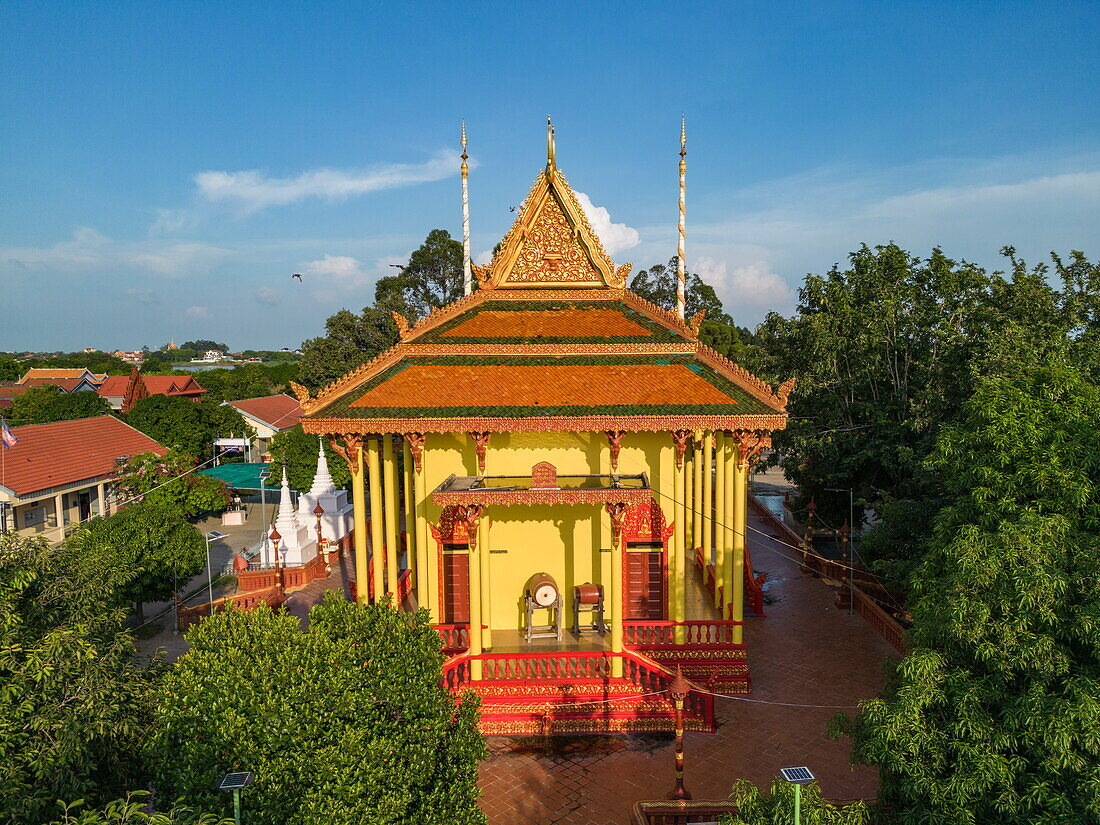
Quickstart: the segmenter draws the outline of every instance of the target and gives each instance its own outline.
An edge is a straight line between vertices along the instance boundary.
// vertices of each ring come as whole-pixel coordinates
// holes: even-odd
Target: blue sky
[[[342,306],[356,310],[373,301],[373,282],[438,226],[460,236],[457,124],[465,116],[470,137],[472,249],[481,255],[499,240],[545,159],[545,116],[555,117],[559,167],[596,209],[596,222],[615,261],[647,266],[674,255],[679,116],[688,116],[688,266],[713,281],[738,323],[753,325],[769,310],[791,311],[804,273],[824,271],[860,244],[894,240],[920,254],[939,243],[949,255],[997,268],[1000,246],[1013,243],[1029,260],[1077,247],[1100,258],[1100,5],[1093,3],[420,3],[7,3],[0,5],[0,350],[136,347],[203,337],[238,348],[295,346],[322,331],[324,319]]]

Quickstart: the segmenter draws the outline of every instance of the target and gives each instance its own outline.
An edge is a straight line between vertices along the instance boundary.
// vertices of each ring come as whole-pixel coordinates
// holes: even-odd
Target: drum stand
[[[604,589],[600,586],[596,602],[582,604],[582,599],[579,588],[574,588],[573,615],[573,634],[579,636],[583,632],[589,632],[594,631],[601,636],[606,632],[606,625],[604,619]],[[592,619],[591,626],[580,627],[580,611],[590,612]]]
[[[563,639],[561,615],[563,610],[563,599],[559,592],[553,605],[544,607],[538,604],[529,594],[525,594],[526,620],[525,640],[529,642],[534,638],[556,638],[559,643]],[[533,615],[535,610],[547,610],[548,625],[533,625]]]

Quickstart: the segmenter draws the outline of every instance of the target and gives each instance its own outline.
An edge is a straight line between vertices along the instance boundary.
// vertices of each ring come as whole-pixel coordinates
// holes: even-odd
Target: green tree
[[[126,506],[114,515],[92,519],[67,540],[77,550],[82,561],[109,572],[108,582],[122,604],[134,605],[138,624],[144,623],[143,603],[170,599],[179,586],[203,570],[205,565],[205,543],[199,532],[184,517],[183,512],[175,507],[146,501]]]
[[[148,504],[177,509],[186,518],[193,518],[203,513],[223,510],[229,505],[229,492],[224,482],[196,472],[196,462],[192,457],[170,449],[163,458],[152,452],[131,456],[115,470],[113,485],[114,492],[125,502],[141,501]]]
[[[207,391],[203,398],[204,402],[212,402],[233,401],[270,395],[274,393],[275,387],[268,370],[260,364],[254,363],[235,367],[202,371],[201,384]]]
[[[0,822],[20,823],[47,822],[58,798],[81,799],[100,805],[143,783],[140,745],[147,737],[152,716],[152,690],[162,667],[157,660],[149,668],[137,665],[132,638],[122,627],[123,612],[115,607],[106,571],[83,563],[66,545],[56,549],[43,540],[0,535],[0,784]]]
[[[57,386],[32,387],[24,393],[14,398],[10,411],[10,420],[17,425],[49,423],[97,416],[112,412],[109,403],[95,392],[85,391],[64,394]]]
[[[200,339],[195,341],[188,341],[181,345],[180,350],[190,350],[200,353],[204,353],[209,350],[217,350],[223,353],[228,353],[229,348],[226,344],[204,339]]]
[[[229,610],[203,622],[188,633],[189,648],[164,681],[158,714],[159,726],[148,748],[160,794],[208,810],[226,810],[227,800],[212,788],[226,770],[245,765],[256,772],[256,782],[249,788],[250,822],[273,825],[317,823],[344,825],[374,822],[459,825],[486,821],[477,805],[476,762],[486,754],[483,740],[477,730],[477,698],[468,694],[458,702],[441,686],[441,646],[425,611],[405,615],[386,605],[355,605],[331,594],[311,612],[307,630],[296,617],[262,608],[248,612]]]
[[[1079,823],[1093,821],[1100,806],[1100,634],[1100,389],[1067,353],[1035,354],[1009,366],[999,351],[989,361],[1001,369],[982,378],[954,421],[944,428],[925,467],[941,479],[947,504],[935,519],[927,552],[912,577],[913,651],[897,665],[881,698],[868,702],[856,720],[840,726],[854,737],[853,760],[880,766],[883,821],[902,823]]]
[[[737,814],[724,817],[721,821],[722,825],[769,825],[792,822],[794,805],[794,785],[776,778],[767,793],[745,780],[739,780],[735,783],[731,797],[739,809]],[[806,825],[865,825],[869,820],[866,805],[862,802],[854,802],[847,805],[836,805],[823,798],[817,782],[801,787],[801,824]]]
[[[318,437],[304,433],[303,428],[299,425],[289,430],[276,434],[271,441],[270,450],[273,460],[271,466],[272,475],[268,483],[273,488],[281,483],[283,465],[287,468],[289,485],[295,490],[306,491],[312,485],[318,457]],[[329,470],[337,487],[349,488],[351,481],[351,477],[346,462],[335,453],[326,441],[324,447]]]
[[[398,335],[391,313],[400,312],[411,322],[461,297],[463,292],[462,247],[445,230],[430,231],[425,241],[411,256],[408,264],[398,274],[381,278],[376,284],[374,304],[357,315],[344,308],[326,320],[325,335],[303,342],[300,366],[300,382],[316,391],[397,343]]]
[[[14,358],[7,356],[0,356],[0,381],[17,381],[22,375],[24,371],[21,365]]]
[[[216,438],[245,435],[249,430],[243,419],[235,409],[213,401],[196,403],[185,398],[162,395],[151,395],[137,402],[125,417],[126,422],[162,445],[205,460],[212,458],[214,449],[213,443]]]
[[[122,798],[109,803],[101,809],[93,810],[85,807],[83,800],[67,804],[61,804],[61,818],[53,821],[49,825],[112,825],[125,823],[129,825],[232,825],[233,819],[225,819],[209,814],[198,814],[187,807],[176,807],[165,813],[150,812],[146,810],[150,794],[142,791],[134,791]]]

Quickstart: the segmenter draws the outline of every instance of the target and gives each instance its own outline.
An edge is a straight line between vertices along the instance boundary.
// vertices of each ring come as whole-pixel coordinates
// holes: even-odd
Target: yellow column
[[[420,570],[415,515],[413,503],[413,478],[415,473],[410,449],[407,442],[402,437],[403,495],[404,530],[406,538],[406,564],[410,571],[411,584],[415,591],[418,586],[418,578]],[[419,607],[419,594],[417,600]]]
[[[723,432],[717,430],[714,435],[715,470],[714,517],[715,527],[714,531],[715,565],[715,606],[719,613],[719,618],[724,618],[724,600],[718,596],[719,588],[723,586],[726,554],[726,462],[725,437]]]
[[[369,600],[368,577],[367,515],[362,448],[355,447],[354,452],[354,467],[352,471],[352,485],[354,532],[354,547],[357,599],[360,604],[367,604]]]
[[[702,468],[702,490],[699,509],[702,522],[701,533],[702,538],[703,556],[706,563],[714,564],[713,551],[713,470],[714,466],[712,433],[703,430],[701,440],[703,455]]]
[[[701,430],[694,433],[693,444],[693,461],[692,466],[694,471],[692,501],[693,547],[703,548],[703,516],[704,508],[703,479],[703,452],[704,434]],[[710,562],[709,554],[703,553],[703,560],[704,566]]]
[[[732,587],[731,591],[732,619],[742,622],[744,617],[744,565],[747,524],[747,504],[749,468],[747,460],[743,460],[738,449],[734,451],[735,466],[733,490],[732,541],[732,563],[731,567]],[[742,628],[735,628],[733,634],[733,643],[742,643]]]
[[[610,594],[611,649],[613,653],[620,654],[624,651],[624,627],[623,558],[623,543],[621,539],[612,544],[611,575],[611,582],[607,590]],[[612,657],[612,677],[619,677],[623,676],[623,662],[621,657]]]
[[[483,623],[481,609],[482,602],[481,595],[481,555],[483,551],[481,547],[471,546],[468,554],[469,570],[469,591],[470,595],[469,614],[469,653],[474,656],[483,652],[481,627]],[[479,659],[471,662],[471,679],[480,680],[482,676],[482,663]],[[479,524],[478,533],[481,533]]]
[[[421,472],[417,473],[414,466],[414,491],[416,507],[417,550],[419,555],[420,568],[418,582],[418,602],[420,607],[427,608],[433,620],[437,623],[443,621],[438,614],[438,547],[428,528],[428,508],[430,491],[426,485],[428,453],[425,445],[421,454]]]
[[[686,577],[692,573],[692,562],[686,546],[686,519],[685,490],[686,468],[682,465],[675,469],[675,522],[674,539],[676,547],[677,566],[673,588],[672,621],[683,622],[686,618]],[[674,636],[676,644],[682,644],[684,640],[684,628],[677,626]]]
[[[367,452],[367,461],[371,522],[371,533],[372,565],[374,580],[375,603],[381,603],[385,585],[383,565],[384,543],[381,478],[378,443],[374,438],[365,441],[365,448]]]
[[[725,463],[724,472],[725,478],[724,487],[725,501],[723,527],[722,531],[725,554],[722,576],[724,591],[724,602],[721,609],[723,619],[728,618],[728,607],[732,602],[735,583],[734,572],[733,528],[735,515],[736,497],[735,493],[737,452],[735,439],[728,435],[725,439]]]
[[[483,650],[492,650],[492,629],[490,570],[490,521],[483,516],[478,522],[478,546],[477,551],[480,557],[480,583],[481,623],[485,626],[481,633],[481,644]]]
[[[383,455],[383,480],[387,578],[387,590],[394,598],[394,608],[400,608],[396,598],[398,579],[398,532],[397,525],[396,466],[393,439],[390,434],[381,436]]]

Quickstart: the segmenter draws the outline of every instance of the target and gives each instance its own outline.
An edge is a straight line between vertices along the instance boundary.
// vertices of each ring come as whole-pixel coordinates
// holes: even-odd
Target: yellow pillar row
[[[433,621],[440,623],[442,619],[438,612],[438,549],[428,527],[428,517],[429,491],[426,485],[428,454],[427,448],[422,448],[420,474],[413,468],[416,515],[417,547],[420,560],[420,571],[417,581],[417,595],[419,606],[428,609]]]
[[[370,502],[372,566],[374,581],[374,603],[381,603],[385,585],[383,565],[384,549],[384,533],[380,462],[379,457],[379,446],[376,438],[365,440],[365,448],[367,452],[367,466]]]
[[[726,453],[724,432],[714,432],[714,458],[716,467],[714,484],[715,488],[714,531],[715,561],[715,607],[724,618],[724,601],[718,594],[719,586],[724,586],[726,558],[726,526],[727,522],[726,497]]]
[[[714,564],[713,551],[713,528],[714,486],[713,481],[714,455],[712,435],[709,431],[704,431],[702,436],[703,464],[703,474],[702,481],[703,487],[701,499],[703,506],[699,508],[702,521],[701,534],[704,560],[708,563]]]
[[[705,502],[703,487],[703,448],[704,434],[701,430],[693,434],[693,460],[692,465],[694,473],[692,483],[693,490],[692,497],[693,549],[703,547],[703,514]],[[705,553],[703,559],[704,567],[711,560]]]
[[[363,459],[362,450],[356,448],[352,473],[352,488],[354,531],[354,555],[357,590],[357,601],[361,604],[367,604],[369,599],[368,575],[367,516]]]
[[[386,434],[381,437],[382,449],[382,468],[386,554],[387,592],[393,597],[394,609],[401,606],[397,603],[398,565],[398,540],[396,492],[395,486],[397,481],[395,456],[392,435]]]
[[[488,518],[482,517],[478,523],[478,544],[477,551],[479,555],[481,614],[481,623],[484,627],[481,632],[481,645],[483,650],[492,650],[492,633],[491,629],[492,621],[490,575],[490,522]]]
[[[686,577],[691,571],[691,559],[687,556],[686,541],[686,529],[685,484],[686,468],[682,465],[674,469],[674,478],[675,520],[674,537],[675,549],[669,553],[675,557],[677,564],[674,572],[670,570],[672,605],[672,620],[678,622],[686,621]],[[676,627],[674,638],[677,644],[682,644],[684,639],[684,627]]]
[[[406,538],[406,563],[410,571],[411,579],[410,583],[415,592],[418,585],[418,578],[420,571],[415,513],[413,505],[413,481],[414,471],[411,455],[411,451],[407,442],[402,438],[402,479],[404,526],[404,530]]]
[[[724,459],[725,463],[724,481],[725,509],[723,527],[725,557],[723,569],[723,594],[722,617],[727,618],[729,614],[729,606],[732,602],[736,582],[734,577],[735,559],[734,528],[736,509],[736,473],[737,451],[733,437],[728,435],[725,439]]]
[[[737,450],[735,456],[733,503],[732,557],[731,574],[732,580],[731,599],[732,613],[731,618],[737,621],[744,621],[744,565],[747,525],[748,463]],[[733,637],[734,643],[742,643],[742,628],[734,628]]]
[[[482,612],[481,583],[482,579],[481,570],[481,556],[483,549],[479,546],[471,546],[468,555],[469,599],[469,653],[474,656],[483,652],[482,641]],[[482,676],[482,663],[479,659],[471,662],[471,679],[480,680]]]

